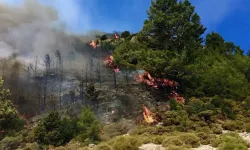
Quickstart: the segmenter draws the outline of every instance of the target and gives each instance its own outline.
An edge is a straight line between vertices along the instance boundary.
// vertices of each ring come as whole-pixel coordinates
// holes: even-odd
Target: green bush
[[[190,115],[193,114],[197,114],[205,110],[204,107],[204,103],[199,99],[197,99],[192,97],[188,103],[187,107],[187,111]]]
[[[222,129],[219,125],[213,124],[211,128],[211,131],[215,134],[222,134]]]
[[[130,133],[132,135],[162,135],[162,134],[171,132],[175,131],[175,127],[173,126],[164,127],[158,126],[150,127],[140,126],[136,128],[137,129]]]
[[[77,124],[79,131],[79,135],[75,138],[79,141],[83,142],[87,140],[87,141],[92,142],[98,141],[100,140],[100,136],[101,129],[99,121],[96,119],[94,115],[91,111],[89,107],[83,107],[81,117]]]
[[[210,134],[209,133],[199,132],[201,133],[197,133],[197,135],[200,139],[201,144],[206,145],[210,144]]]
[[[246,130],[245,128],[246,132],[250,133],[250,124],[246,124]]]
[[[107,143],[111,146],[116,150],[139,150],[139,146],[143,145],[142,144],[142,142],[140,138],[137,138],[129,136],[123,136],[121,137],[117,137],[112,140],[109,142]]]
[[[61,119],[58,112],[51,112],[49,115],[44,118],[39,122],[37,127],[34,130],[34,137],[37,142],[37,143],[47,145],[59,146],[64,144],[70,141],[75,135],[76,131],[76,127],[75,122],[67,119]]]
[[[214,112],[211,110],[208,110],[200,112],[199,111],[198,116],[199,118],[208,123],[211,123],[216,121],[214,120],[213,117]]]
[[[103,128],[104,134],[108,136],[110,138],[112,138],[116,136],[121,135],[128,133],[128,132],[133,126],[133,124],[127,120],[122,120],[116,123],[112,123],[108,125],[105,125]]]
[[[15,107],[11,101],[6,98],[10,95],[10,91],[5,89],[2,89],[3,83],[3,81],[1,77],[0,78],[0,130],[4,130],[4,134],[0,134],[0,140],[4,138],[4,136],[12,136],[15,132],[19,131],[23,128],[25,121],[19,118],[18,113]]]
[[[26,143],[25,148],[24,146],[23,150],[40,150],[40,148],[38,144],[36,143]]]
[[[226,130],[233,131],[240,130],[244,129],[244,123],[240,121],[229,120],[227,121],[222,124],[222,128]]]
[[[169,145],[176,146],[183,146],[187,148],[198,147],[200,146],[200,141],[199,136],[198,138],[195,134],[191,133],[180,133],[173,135],[169,136],[165,136],[165,138],[162,143],[163,146],[166,147]]]
[[[20,134],[19,136],[13,137],[6,137],[1,141],[0,142],[0,149],[3,150],[13,150],[18,148],[23,142],[23,138]]]
[[[215,136],[212,138],[211,137],[210,144],[212,147],[218,147],[219,144],[221,144],[221,141],[219,137]]]
[[[199,139],[195,134],[191,133],[185,133],[187,134],[182,134],[179,136],[182,141],[185,141],[183,142],[187,145],[189,145],[195,148],[195,147],[199,147],[200,146],[200,142]]]
[[[222,141],[220,145],[219,143],[218,150],[245,150],[249,149],[247,148],[248,144],[236,133],[225,133],[227,134],[222,134],[220,137],[221,141]]]
[[[161,144],[165,147],[168,147],[170,145],[175,146],[179,146],[179,147],[185,144],[180,138],[179,136],[170,136],[168,137],[167,137],[163,140]]]
[[[98,145],[95,147],[95,150],[115,150],[113,148],[106,143],[102,143]]]

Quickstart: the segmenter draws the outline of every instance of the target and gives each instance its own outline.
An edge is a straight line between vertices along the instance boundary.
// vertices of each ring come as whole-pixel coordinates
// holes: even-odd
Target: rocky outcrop
[[[158,145],[151,143],[147,143],[149,144],[144,144],[138,148],[140,149],[138,150],[165,150],[163,146],[162,145]]]

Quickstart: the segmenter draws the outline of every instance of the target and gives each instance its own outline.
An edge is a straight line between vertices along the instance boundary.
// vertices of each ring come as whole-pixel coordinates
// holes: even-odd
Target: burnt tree
[[[56,50],[55,55],[57,59],[56,64],[56,74],[59,74],[59,83],[60,81],[59,86],[59,97],[60,109],[62,104],[62,99],[61,95],[62,91],[62,69],[63,71],[62,57],[61,52],[58,50]]]
[[[46,53],[44,62],[45,64],[45,75],[44,73],[45,79],[44,84],[44,88],[43,92],[44,90],[43,101],[43,105],[42,110],[45,111],[46,103],[47,92],[48,78],[50,71],[51,63],[51,59],[49,54],[47,54]]]

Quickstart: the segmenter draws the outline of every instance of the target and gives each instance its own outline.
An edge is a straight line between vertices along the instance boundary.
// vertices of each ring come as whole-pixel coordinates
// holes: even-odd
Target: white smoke
[[[18,59],[26,62],[27,63],[34,63],[36,56],[40,57],[40,60],[44,58],[45,54],[50,53],[53,57],[56,50],[60,50],[63,56],[68,55],[69,52],[74,51],[74,42],[72,36],[66,33],[58,24],[59,20],[58,13],[53,7],[42,4],[38,1],[34,0],[25,0],[18,5],[11,5],[8,3],[4,3],[0,1],[0,57],[6,57],[14,53],[18,53]],[[77,55],[80,61],[84,57]]]

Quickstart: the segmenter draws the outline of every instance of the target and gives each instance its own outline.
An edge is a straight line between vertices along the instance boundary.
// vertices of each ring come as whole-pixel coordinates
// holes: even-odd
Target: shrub
[[[70,120],[66,119],[64,119],[62,120],[59,115],[58,112],[51,112],[49,115],[44,118],[39,122],[37,127],[34,130],[34,137],[36,141],[40,144],[48,145],[59,146],[64,144],[68,142],[74,137],[76,132],[74,122]]]
[[[91,150],[89,149],[91,148],[87,149],[87,147],[85,147],[84,148],[83,146],[85,145],[81,143],[74,140],[72,140],[64,146],[61,146],[54,149],[57,150],[78,150],[83,149],[86,150]],[[80,147],[83,147],[82,148]]]
[[[179,146],[170,145],[166,147],[165,150],[187,150],[189,149],[184,146],[179,147]]]
[[[102,41],[107,39],[107,36],[106,35],[102,35],[100,39],[102,40]]]
[[[116,150],[139,150],[139,148],[138,147],[142,145],[142,143],[139,138],[137,138],[129,136],[124,136],[120,137],[117,137],[109,142],[107,143],[111,146]]]
[[[40,150],[40,148],[38,144],[36,143],[26,143],[25,148],[24,146],[23,150]]]
[[[246,129],[246,132],[250,133],[250,124],[247,124],[246,127],[245,131]]]
[[[164,127],[160,126],[148,127],[142,126],[140,126],[136,128],[137,129],[132,132],[131,131],[131,135],[162,135],[162,134],[171,132],[175,131],[175,127],[173,126]]]
[[[18,148],[21,143],[23,142],[23,138],[20,134],[20,136],[12,137],[6,137],[1,141],[0,142],[0,149],[5,150],[13,150]]]
[[[167,145],[180,146],[185,146],[187,148],[196,147],[200,146],[199,137],[198,138],[195,134],[191,133],[181,133],[179,134],[178,134],[170,136],[165,136],[167,137],[163,140],[162,145],[165,147],[169,146]]]
[[[210,134],[202,132],[198,133],[197,134],[197,135],[200,139],[201,144],[206,145],[210,144]]]
[[[195,134],[191,133],[187,133],[185,134],[181,134],[180,137],[181,140],[184,141],[185,144],[188,145],[192,146],[193,147],[199,147],[200,145],[199,139]]]
[[[222,134],[222,129],[219,125],[213,124],[211,128],[211,131],[215,134]]]
[[[125,39],[129,37],[130,36],[130,32],[129,31],[125,31],[121,33],[121,38],[125,38]]]
[[[187,106],[187,112],[190,114],[196,114],[200,113],[200,112],[205,110],[204,107],[204,103],[200,100],[195,98],[191,98]]]
[[[77,124],[79,131],[79,135],[75,138],[79,141],[84,142],[85,140],[85,143],[88,138],[89,142],[99,141],[100,140],[100,136],[99,135],[101,131],[100,124],[98,120],[96,119],[94,115],[91,111],[89,107],[83,107],[81,117]]]
[[[2,89],[3,83],[3,81],[1,77],[0,78],[0,131],[3,130],[4,132],[4,134],[0,134],[0,140],[6,136],[12,136],[15,132],[19,131],[23,128],[24,122],[24,120],[23,120],[18,117],[18,113],[12,102],[9,100],[7,100],[7,98],[10,94],[10,91],[5,89]]]
[[[213,113],[215,113],[211,110],[205,110],[207,111],[203,111],[199,113],[198,112],[198,117],[202,119],[204,121],[208,123],[211,123],[215,121],[212,116],[213,116]]]
[[[221,141],[222,141],[220,145],[219,143],[218,150],[238,149],[241,150],[245,150],[249,149],[247,147],[247,143],[236,133],[225,133],[227,134],[222,134],[220,137]]]
[[[166,137],[162,142],[162,144],[165,148],[166,147],[170,145],[175,146],[181,146],[185,144],[180,138],[179,136],[168,136],[170,137]]]
[[[216,136],[213,136],[210,141],[210,145],[213,147],[218,147],[218,146],[221,142],[220,138]]]
[[[103,127],[104,134],[108,136],[110,138],[112,138],[116,136],[121,135],[128,133],[128,132],[133,126],[133,124],[127,120],[123,120],[121,121],[116,123],[112,123]]]
[[[182,110],[184,108],[183,104],[178,103],[175,99],[170,99],[170,109],[173,110]]]
[[[244,123],[240,121],[229,120],[227,121],[222,124],[222,128],[226,130],[233,131],[240,130],[244,129]]]
[[[164,136],[155,136],[153,140],[153,143],[158,144],[162,144],[165,138]],[[165,143],[165,142],[164,141],[164,143]]]
[[[95,150],[115,150],[113,148],[106,143],[102,143],[98,145],[95,147]]]
[[[98,92],[97,92],[94,84],[89,84],[86,89],[86,91],[85,95],[88,100],[93,101],[97,100],[98,94]]]

